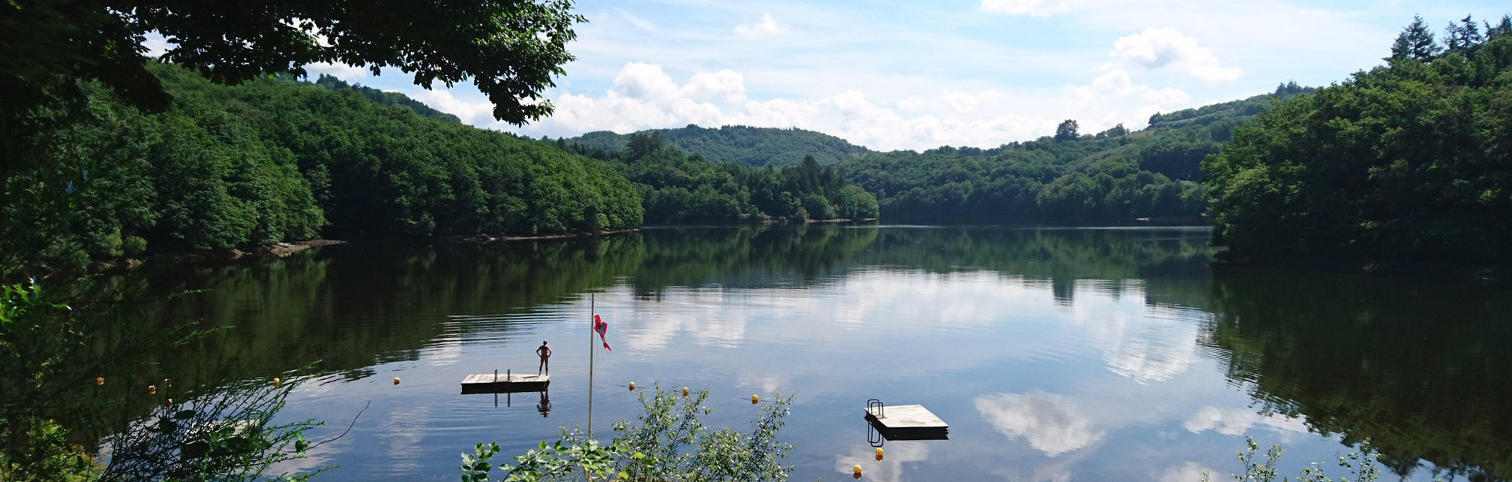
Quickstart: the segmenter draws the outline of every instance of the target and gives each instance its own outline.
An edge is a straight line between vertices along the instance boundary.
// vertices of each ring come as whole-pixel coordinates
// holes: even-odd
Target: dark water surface
[[[460,453],[480,441],[498,441],[512,456],[587,420],[589,293],[607,322],[613,351],[596,354],[594,421],[600,435],[639,407],[625,383],[711,389],[709,425],[745,428],[759,413],[749,396],[797,395],[780,438],[793,444],[794,480],[849,479],[852,464],[864,466],[867,480],[1195,480],[1207,469],[1220,481],[1240,467],[1233,457],[1247,436],[1286,447],[1280,472],[1295,476],[1308,461],[1330,462],[1367,437],[1385,453],[1385,479],[1476,474],[1512,478],[1512,293],[1433,281],[1208,266],[1205,229],[1043,229],[810,226],[806,227],[656,229],[598,240],[426,246],[372,243],[325,247],[279,261],[179,268],[153,274],[153,290],[208,289],[155,316],[165,320],[197,319],[233,327],[159,361],[166,371],[188,382],[228,377],[266,377],[318,361],[330,373],[298,388],[281,417],[325,420],[312,439],[338,435],[367,406],[345,437],[317,448],[299,467],[339,466],[320,477],[337,480],[456,479]],[[870,397],[892,404],[924,404],[951,425],[949,441],[887,441],[884,461],[874,461],[861,408]],[[535,369],[533,351],[545,339],[554,347],[548,415],[538,394],[460,395],[458,382],[468,373]]]

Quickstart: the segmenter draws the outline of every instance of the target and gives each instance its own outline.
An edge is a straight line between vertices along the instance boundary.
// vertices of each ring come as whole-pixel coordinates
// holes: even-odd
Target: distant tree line
[[[821,166],[813,156],[807,156],[794,166],[752,168],[740,163],[714,163],[697,154],[688,154],[666,142],[659,131],[647,131],[630,135],[625,150],[611,151],[558,141],[562,147],[595,158],[613,162],[624,175],[637,185],[644,201],[646,222],[660,224],[743,221],[877,218],[880,205],[874,196],[861,187],[846,182],[833,167]]]
[[[700,155],[707,160],[718,163],[737,163],[752,167],[797,165],[807,157],[813,157],[820,165],[829,165],[873,152],[867,148],[855,145],[840,138],[817,132],[799,129],[784,129],[741,126],[724,126],[717,128],[705,128],[690,124],[683,128],[646,130],[640,133],[656,133],[666,143],[688,153]],[[589,149],[616,151],[626,149],[632,140],[630,134],[618,134],[606,131],[598,131],[563,140],[563,144],[574,144]]]
[[[1478,25],[1470,16],[1448,27],[1444,44],[1438,43],[1419,16],[1394,41],[1386,65],[1354,74],[1349,80],[1288,102],[1234,132],[1234,141],[1204,163],[1217,239],[1234,259],[1301,257],[1357,262],[1481,264],[1512,263],[1512,178],[1512,22],[1512,17]]]

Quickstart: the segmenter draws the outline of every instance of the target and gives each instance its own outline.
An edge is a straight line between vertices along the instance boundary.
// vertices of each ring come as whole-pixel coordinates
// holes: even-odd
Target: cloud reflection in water
[[[1011,438],[1023,437],[1035,448],[1051,457],[1084,448],[1102,439],[1104,433],[1093,429],[1091,419],[1080,411],[1072,401],[1063,396],[1041,392],[1024,394],[1003,394],[980,396],[974,400],[977,411],[1000,432]]]

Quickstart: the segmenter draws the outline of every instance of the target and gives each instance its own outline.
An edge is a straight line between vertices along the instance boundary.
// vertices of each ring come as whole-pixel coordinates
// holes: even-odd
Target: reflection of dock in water
[[[549,375],[517,375],[492,373],[494,374],[469,374],[461,382],[462,394],[497,393],[538,392],[547,390],[550,380]]]

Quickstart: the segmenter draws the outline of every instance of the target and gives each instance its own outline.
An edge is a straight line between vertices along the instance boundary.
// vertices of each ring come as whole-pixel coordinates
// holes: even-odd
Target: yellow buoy
[[[165,388],[167,388],[171,387],[171,383],[170,379],[166,378],[162,380],[162,383]]]
[[[853,472],[853,476],[858,478],[861,476],[862,472],[862,467],[859,465],[853,465],[852,472]]]
[[[399,377],[395,377],[393,380],[393,384],[395,385],[399,385],[400,383],[400,379]]]
[[[155,395],[157,392],[157,387],[154,385],[149,385],[148,388],[147,386],[149,395]]]
[[[105,381],[104,377],[98,377],[94,380],[97,386],[102,386],[106,382]]]
[[[884,456],[884,450],[880,447],[875,449],[875,455],[878,460],[881,460]]]
[[[758,395],[754,394],[751,397],[751,402],[753,405],[758,403],[759,399]]]
[[[281,384],[281,380],[279,377],[275,377],[272,379],[272,383],[274,387],[279,387]]]
[[[167,399],[166,400],[166,406],[168,407],[172,407],[173,405],[173,399],[169,398]]]
[[[636,387],[635,382],[631,381],[628,385],[628,389],[631,391],[634,391]]]
[[[683,387],[682,390],[683,397],[688,397],[690,393],[690,391],[688,387]]]

